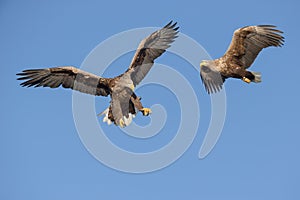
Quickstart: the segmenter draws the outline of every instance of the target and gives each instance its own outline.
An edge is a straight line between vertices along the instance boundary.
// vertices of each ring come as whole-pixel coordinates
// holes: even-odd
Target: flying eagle
[[[238,29],[235,31],[230,45],[225,54],[221,58],[213,60],[203,60],[200,64],[200,75],[203,82],[206,90],[209,94],[214,93],[220,91],[225,80],[230,77],[240,79],[247,83],[254,82],[256,83],[261,82],[261,74],[258,72],[253,72],[245,70],[249,68],[254,61],[261,50],[270,46],[281,47],[284,42],[284,37],[280,34],[284,33],[281,31],[276,29],[276,26],[270,25],[259,25],[257,26],[248,26]]]
[[[92,74],[71,66],[66,66],[43,69],[29,69],[17,74],[19,76],[18,80],[26,80],[19,85],[29,87],[33,86],[38,87],[45,87],[56,88],[60,86],[66,88],[70,88],[85,93],[98,96],[106,96],[110,95],[111,99],[110,106],[99,115],[105,115],[102,122],[113,123],[121,127],[129,125],[136,113],[136,109],[146,116],[150,114],[151,110],[142,106],[140,99],[134,92],[135,85],[138,85],[147,74],[153,65],[155,59],[162,55],[171,44],[177,37],[179,27],[176,27],[176,23],[171,22],[161,29],[153,33],[141,41],[129,66],[125,73],[113,78],[105,78]]]

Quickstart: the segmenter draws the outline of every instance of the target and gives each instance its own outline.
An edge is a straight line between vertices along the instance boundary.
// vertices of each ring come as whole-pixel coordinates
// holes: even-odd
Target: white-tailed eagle
[[[249,68],[254,61],[261,50],[270,46],[281,47],[284,42],[284,38],[282,35],[282,31],[276,29],[276,26],[270,25],[259,25],[257,26],[248,26],[238,29],[235,31],[230,45],[227,51],[221,58],[213,60],[203,60],[200,64],[200,75],[205,87],[206,91],[209,93],[214,93],[220,91],[224,82],[228,78],[235,78],[240,79],[247,83],[254,82],[256,83],[261,82],[261,74],[258,72],[253,72],[245,70]]]
[[[148,108],[144,108],[141,103],[139,98],[134,92],[135,85],[138,85],[147,74],[153,65],[155,59],[162,55],[175,39],[178,33],[178,28],[172,21],[161,29],[153,33],[143,40],[141,42],[138,47],[129,67],[125,73],[113,78],[105,78],[92,74],[71,66],[66,66],[42,69],[29,69],[17,74],[19,76],[18,80],[25,80],[19,85],[29,87],[33,86],[38,87],[45,87],[56,88],[60,86],[66,88],[70,88],[85,93],[98,96],[106,96],[110,95],[111,99],[110,106],[105,111],[100,113],[105,115],[103,121],[109,124],[113,123],[121,127],[129,125],[137,110],[146,116],[152,111]]]

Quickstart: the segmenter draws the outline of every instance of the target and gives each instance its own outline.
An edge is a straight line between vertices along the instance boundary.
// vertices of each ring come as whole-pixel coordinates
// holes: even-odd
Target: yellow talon
[[[152,110],[149,108],[144,108],[141,110],[144,116],[147,116],[152,113]]]
[[[250,83],[251,81],[251,80],[245,77],[244,76],[242,80],[247,83]]]
[[[119,122],[120,127],[123,128],[125,127],[125,123],[123,119],[120,119]]]

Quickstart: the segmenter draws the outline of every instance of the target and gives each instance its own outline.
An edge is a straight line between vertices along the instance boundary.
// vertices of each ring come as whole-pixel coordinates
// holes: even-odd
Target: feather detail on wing
[[[60,86],[65,88],[69,88],[85,93],[100,96],[98,95],[105,96],[109,95],[110,90],[108,84],[108,79],[102,78],[93,74],[86,72],[71,66],[65,67],[59,67],[43,69],[34,69],[24,70],[23,72],[16,74],[19,76],[18,80],[25,80],[19,85],[30,87],[32,86],[37,87],[45,87],[56,88]]]
[[[222,89],[223,84],[225,80],[224,77],[222,77],[221,73],[218,71],[213,70],[206,66],[203,67],[201,67],[200,74],[201,79],[205,87],[205,88],[209,95],[210,94],[218,92]]]
[[[131,78],[133,81],[134,85],[139,84],[149,71],[153,65],[155,59],[162,55],[175,39],[177,37],[178,31],[177,31],[179,27],[175,27],[177,23],[172,23],[172,21],[161,29],[153,33],[145,39],[141,41],[135,54],[133,58],[129,68],[125,73],[131,73]]]
[[[235,31],[230,45],[228,49],[223,57],[226,61],[224,62],[232,62],[244,68],[248,68],[252,64],[259,53],[263,49],[271,46],[280,47],[284,44],[284,37],[280,34],[284,33],[281,31],[276,29],[276,26],[270,25],[259,25],[257,26],[248,26],[238,29]]]

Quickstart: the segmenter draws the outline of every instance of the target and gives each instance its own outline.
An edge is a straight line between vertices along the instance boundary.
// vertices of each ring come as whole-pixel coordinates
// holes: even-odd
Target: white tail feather
[[[259,72],[251,72],[254,76],[255,77],[253,81],[253,82],[258,83],[262,81],[261,78],[261,73]]]
[[[127,126],[132,122],[132,119],[136,116],[134,115],[130,113],[129,112],[128,118],[124,116],[123,117],[126,127]]]
[[[112,123],[112,121],[108,118],[109,108],[108,106],[108,108],[104,110],[104,111],[99,114],[98,115],[98,116],[105,115],[103,119],[103,122],[109,124],[107,125],[111,125]],[[123,120],[125,124],[125,126],[128,126],[132,121],[132,119],[136,116],[133,114],[129,113],[128,117],[123,116]]]
[[[108,118],[109,108],[108,106],[108,108],[104,110],[104,111],[99,114],[98,115],[98,116],[105,115],[103,119],[104,124],[105,122],[109,125],[113,124],[112,123],[112,121]]]

